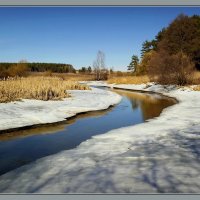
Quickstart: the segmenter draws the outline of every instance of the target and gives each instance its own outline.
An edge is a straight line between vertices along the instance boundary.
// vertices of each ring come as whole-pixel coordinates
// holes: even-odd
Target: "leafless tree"
[[[96,80],[106,79],[105,73],[106,75],[107,73],[107,69],[105,67],[105,55],[102,51],[98,51],[96,59],[93,63],[93,65],[95,77]]]

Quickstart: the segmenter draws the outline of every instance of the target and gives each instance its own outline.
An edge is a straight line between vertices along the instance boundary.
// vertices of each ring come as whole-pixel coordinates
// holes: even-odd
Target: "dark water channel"
[[[74,148],[82,142],[90,138],[95,135],[102,134],[113,129],[124,127],[144,122],[149,119],[159,116],[163,109],[176,103],[174,100],[158,95],[147,94],[128,91],[118,90],[112,90],[122,96],[122,101],[115,106],[104,111],[92,112],[81,114],[71,119],[59,124],[53,125],[43,126],[26,130],[17,131],[0,135],[0,175],[21,166],[34,161],[39,158],[60,152],[60,151]]]

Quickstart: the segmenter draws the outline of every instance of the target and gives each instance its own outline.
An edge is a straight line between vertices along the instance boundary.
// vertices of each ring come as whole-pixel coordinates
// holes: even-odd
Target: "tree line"
[[[27,65],[30,70],[30,71],[35,72],[39,72],[50,71],[60,73],[71,73],[69,72],[74,73],[76,71],[71,64],[67,64],[53,63],[28,63]]]
[[[28,72],[44,72],[48,71],[58,73],[75,73],[76,71],[73,67],[73,66],[69,64],[51,63],[29,63],[23,60],[17,63],[0,63],[0,78],[5,77],[12,76],[22,76],[26,74]]]
[[[90,66],[86,67],[83,67],[77,71],[79,71],[79,73],[86,73],[88,74],[92,73],[92,67]]]
[[[157,82],[164,84],[174,84],[183,85],[192,82],[192,75],[195,70],[200,70],[200,16],[197,15],[189,16],[182,14],[170,23],[168,27],[163,28],[155,37],[153,40],[149,41],[146,40],[142,45],[140,60],[137,55],[133,55],[128,70],[132,71],[134,75],[141,75],[145,74],[149,75],[150,79]]]

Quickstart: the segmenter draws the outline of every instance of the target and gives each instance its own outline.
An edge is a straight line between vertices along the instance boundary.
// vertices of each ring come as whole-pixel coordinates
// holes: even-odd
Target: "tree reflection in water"
[[[128,91],[118,90],[113,90],[116,92],[120,94],[121,95],[128,97],[132,105],[132,107],[133,111],[139,107],[141,110],[141,114],[143,117],[143,119],[144,121],[159,116],[163,109],[173,105],[177,102],[171,98],[169,98],[155,94],[151,94]]]

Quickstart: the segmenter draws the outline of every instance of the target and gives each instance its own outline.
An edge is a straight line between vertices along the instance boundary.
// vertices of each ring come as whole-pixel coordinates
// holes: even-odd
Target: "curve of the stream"
[[[111,90],[116,92],[122,96],[122,101],[117,105],[104,111],[92,112],[78,115],[75,117],[62,123],[49,126],[45,126],[24,130],[3,134],[0,135],[0,158],[1,162],[0,167],[0,175],[26,164],[34,161],[39,158],[60,152],[60,151],[74,148],[84,141],[91,138],[92,136],[105,133],[111,130],[136,124],[145,122],[149,119],[159,116],[163,109],[176,103],[172,99],[156,94],[144,94],[137,92],[118,90]]]

